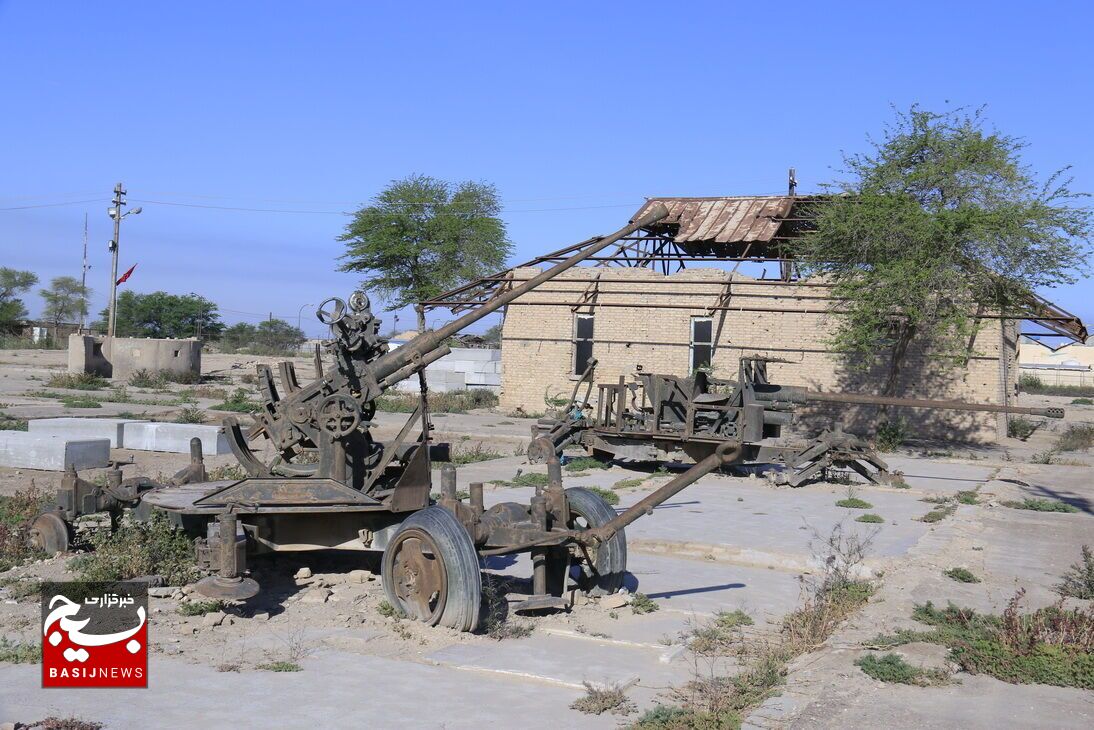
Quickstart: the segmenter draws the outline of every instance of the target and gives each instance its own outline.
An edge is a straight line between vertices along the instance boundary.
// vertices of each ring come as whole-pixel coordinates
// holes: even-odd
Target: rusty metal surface
[[[651,207],[660,204],[668,208],[668,216],[657,223],[659,227],[670,225],[676,228],[672,239],[679,244],[698,242],[721,243],[771,242],[777,235],[795,200],[789,196],[758,196],[752,197],[678,198],[650,198],[636,214],[635,219],[641,218]]]

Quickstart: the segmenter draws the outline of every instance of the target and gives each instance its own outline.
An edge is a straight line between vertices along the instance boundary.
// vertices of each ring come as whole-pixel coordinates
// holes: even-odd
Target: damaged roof
[[[730,197],[666,197],[650,198],[631,219],[636,220],[651,207],[659,203],[668,207],[669,215],[656,224],[656,230],[671,236],[677,244],[702,243],[729,243],[770,242],[775,239],[789,214],[796,197],[788,196],[734,196]]]

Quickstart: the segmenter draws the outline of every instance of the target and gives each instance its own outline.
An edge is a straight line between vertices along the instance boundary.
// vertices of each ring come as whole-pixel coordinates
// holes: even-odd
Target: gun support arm
[[[954,400],[909,399],[894,397],[864,395],[849,393],[832,393],[808,390],[797,387],[780,386],[767,390],[757,389],[755,393],[756,400],[771,403],[779,402],[801,404],[812,402],[826,402],[861,405],[880,405],[913,408],[1005,413],[1030,415],[1056,419],[1063,418],[1065,413],[1064,408],[1054,407],[1041,408],[972,403]]]
[[[710,472],[737,461],[742,454],[742,446],[739,442],[727,442],[720,443],[714,453],[699,462],[610,521],[599,527],[576,533],[574,537],[577,541],[586,544],[595,544],[604,542],[645,514],[651,514],[653,509],[677,494]]]

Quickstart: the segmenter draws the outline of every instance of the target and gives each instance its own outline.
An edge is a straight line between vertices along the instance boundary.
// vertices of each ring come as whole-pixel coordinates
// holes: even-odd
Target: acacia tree
[[[38,278],[34,273],[27,271],[22,271],[6,267],[0,267],[0,332],[12,332],[17,328],[19,321],[25,318],[28,313],[22,300],[17,297],[38,283]]]
[[[470,181],[454,184],[427,176],[413,175],[402,180],[393,181],[372,203],[359,209],[338,240],[347,244],[340,271],[368,273],[361,289],[375,292],[388,301],[392,309],[415,304],[468,281],[502,268],[511,250],[504,223],[499,217],[500,203],[495,186],[490,184]],[[418,331],[426,330],[424,311],[418,309]]]
[[[159,291],[148,293],[126,291],[119,294],[117,302],[117,323],[116,332],[119,337],[182,338],[199,336],[212,339],[217,338],[224,329],[216,304],[202,296],[195,294],[177,295]],[[105,307],[101,313],[102,322],[95,323],[97,327],[105,330],[109,311]]]
[[[60,325],[66,321],[71,322],[82,316],[87,316],[90,289],[73,277],[67,276],[52,278],[49,288],[40,290],[40,294],[46,303],[42,317],[54,325],[54,340],[58,337]]]
[[[887,358],[884,394],[894,393],[910,346],[917,342],[928,348],[932,356],[951,366],[963,362],[978,324],[977,312],[993,311],[1013,314],[1025,312],[1024,300],[1033,289],[1073,282],[1086,268],[1092,211],[1076,204],[1083,195],[1073,192],[1064,168],[1041,182],[1020,157],[1026,142],[988,129],[981,110],[935,113],[913,106],[907,113],[900,112],[869,153],[844,155],[846,180],[834,183],[811,207],[817,229],[799,240],[794,251],[807,273],[824,275],[832,282],[840,311],[831,344],[865,368]]]

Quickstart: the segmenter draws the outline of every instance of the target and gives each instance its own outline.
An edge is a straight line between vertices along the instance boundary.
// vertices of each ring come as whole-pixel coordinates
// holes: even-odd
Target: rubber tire
[[[596,567],[598,575],[594,582],[585,587],[587,594],[596,596],[614,593],[623,586],[627,562],[627,550],[625,532],[621,530],[597,548]],[[574,487],[565,490],[571,514],[583,517],[590,527],[599,527],[617,517],[615,510],[597,494],[584,488]],[[585,573],[587,579],[594,579],[589,573]]]
[[[427,533],[437,545],[447,573],[448,593],[445,599],[445,607],[437,624],[465,632],[474,631],[479,625],[482,593],[479,559],[469,535],[463,526],[448,510],[438,506],[431,506],[415,513],[405,520],[392,538],[391,544],[395,544],[398,535],[411,527],[415,527]],[[402,611],[402,603],[396,596],[390,570],[394,558],[388,549],[383,553],[381,573],[384,591],[390,604]]]

